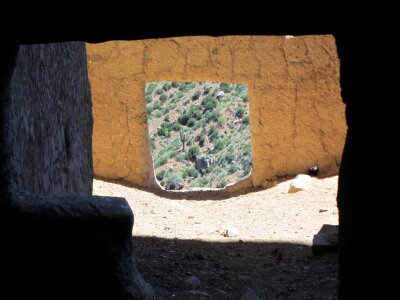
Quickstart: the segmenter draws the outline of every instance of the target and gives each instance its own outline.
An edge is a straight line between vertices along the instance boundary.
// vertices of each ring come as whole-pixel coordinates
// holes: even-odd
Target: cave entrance
[[[155,81],[146,84],[145,95],[148,132],[151,144],[154,172],[158,183],[163,189],[172,190],[222,189],[250,175],[253,164],[248,99],[248,92],[247,85],[242,83],[199,82]]]

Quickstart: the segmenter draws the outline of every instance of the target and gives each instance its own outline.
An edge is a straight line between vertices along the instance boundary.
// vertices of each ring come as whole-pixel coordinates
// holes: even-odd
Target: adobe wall
[[[92,94],[94,119],[93,148],[94,169],[95,175],[111,179],[121,179],[143,187],[154,186],[154,178],[147,130],[144,95],[145,83],[159,80],[184,81],[214,81],[244,83],[248,84],[251,129],[253,149],[253,171],[246,184],[256,186],[269,186],[271,182],[282,177],[306,172],[309,167],[315,164],[319,166],[321,175],[337,174],[342,152],[346,129],[343,103],[340,96],[339,65],[334,37],[330,36],[306,36],[294,37],[272,36],[240,36],[208,37],[202,36],[132,41],[114,41],[96,44],[87,44],[88,66]]]

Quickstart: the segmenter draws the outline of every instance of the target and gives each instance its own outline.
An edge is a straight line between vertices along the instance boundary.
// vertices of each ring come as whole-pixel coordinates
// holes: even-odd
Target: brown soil
[[[198,200],[194,192],[184,194],[185,199],[173,199],[175,194],[163,198],[153,193],[98,180],[94,180],[94,194],[126,197],[135,215],[135,224],[133,230],[134,242],[139,271],[147,282],[151,283],[156,291],[157,299],[239,299],[243,300],[272,299],[337,299],[337,254],[312,255],[311,248],[313,236],[320,230],[323,224],[338,224],[338,214],[336,204],[337,176],[323,179],[312,178],[312,186],[310,190],[291,194],[287,193],[291,181],[284,182],[270,189],[252,192],[234,197],[222,199],[214,191]],[[238,233],[238,237],[225,237],[222,232],[233,227]]]

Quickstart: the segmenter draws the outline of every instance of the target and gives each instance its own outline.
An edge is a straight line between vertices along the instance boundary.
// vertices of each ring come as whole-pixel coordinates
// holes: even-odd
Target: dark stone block
[[[6,221],[1,224],[8,227],[10,234],[3,236],[2,246],[3,270],[8,276],[3,282],[9,296],[1,299],[23,299],[28,298],[43,299],[153,299],[153,288],[146,284],[138,273],[134,264],[132,239],[133,215],[129,206],[123,198],[90,196],[72,197],[43,197],[24,194],[13,194],[6,215]]]

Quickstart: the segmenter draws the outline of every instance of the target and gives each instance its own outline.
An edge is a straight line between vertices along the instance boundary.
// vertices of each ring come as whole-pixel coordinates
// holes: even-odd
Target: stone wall
[[[0,248],[0,275],[2,279],[1,299],[74,299],[77,295],[84,299],[154,299],[153,289],[141,278],[135,266],[132,238],[133,214],[125,198],[91,196],[93,175],[92,158],[92,128],[93,124],[90,89],[87,71],[85,44],[81,41],[51,44],[23,45],[6,44],[7,55],[0,59],[2,67],[0,77],[0,160],[1,164],[0,233],[2,244]]]
[[[330,36],[241,36],[207,37],[202,36],[132,41],[114,41],[98,44],[87,44],[89,78],[91,83],[94,115],[93,152],[95,175],[112,179],[122,179],[140,186],[148,187],[155,184],[147,130],[144,95],[145,83],[159,80],[184,81],[214,81],[244,83],[248,84],[251,129],[253,149],[253,170],[247,184],[254,186],[269,186],[271,181],[290,175],[306,172],[309,167],[315,164],[319,166],[321,175],[332,175],[338,173],[346,130],[344,107],[340,96],[339,75],[339,64],[334,38]]]
[[[7,170],[10,188],[15,191],[23,191],[38,195],[51,196],[84,195],[91,195],[93,171],[92,162],[92,148],[91,141],[93,122],[91,107],[91,97],[86,64],[86,53],[84,43],[78,42],[61,43],[20,46],[10,85],[9,97],[4,106],[4,112],[7,123],[5,127],[5,150],[8,157]]]

